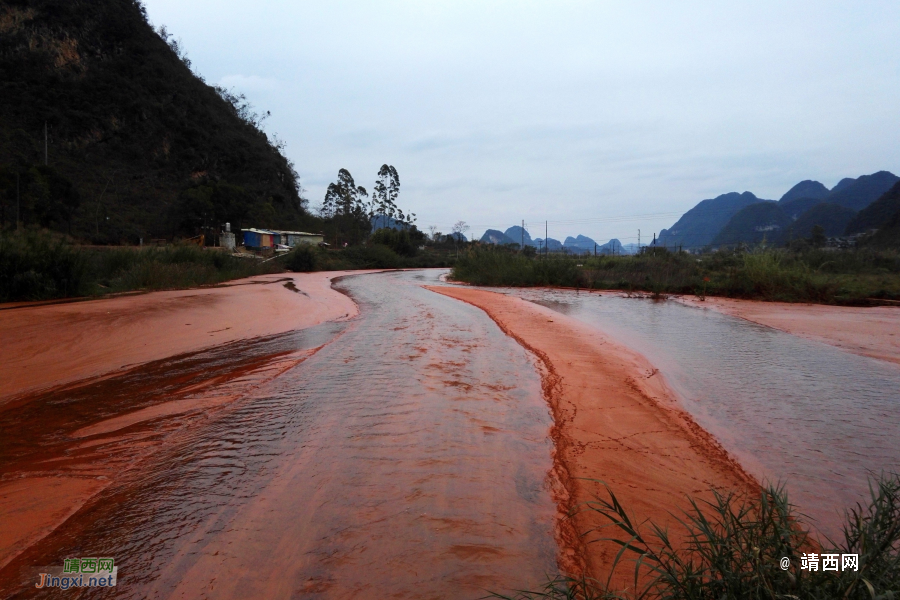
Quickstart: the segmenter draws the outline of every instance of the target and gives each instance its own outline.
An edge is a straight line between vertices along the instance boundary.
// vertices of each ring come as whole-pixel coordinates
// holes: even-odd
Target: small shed
[[[243,230],[243,236],[244,246],[250,248],[273,248],[276,242],[274,238],[276,234],[271,231],[250,228]]]
[[[324,238],[323,234],[318,234],[296,231],[275,231],[274,233],[278,234],[280,239],[279,243],[293,248],[299,244],[305,244],[316,245],[323,242]]]

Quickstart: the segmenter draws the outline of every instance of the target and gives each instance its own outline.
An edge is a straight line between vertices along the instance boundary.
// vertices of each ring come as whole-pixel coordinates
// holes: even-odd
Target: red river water
[[[0,412],[0,468],[6,482],[26,475],[36,481],[60,475],[103,478],[134,463],[137,446],[168,442],[83,506],[52,533],[0,569],[0,597],[27,597],[51,592],[34,589],[36,565],[61,565],[67,556],[112,556],[120,570],[116,589],[70,590],[84,597],[163,598],[478,598],[490,591],[537,586],[556,573],[556,506],[549,491],[553,449],[548,437],[551,420],[532,358],[478,309],[418,287],[416,272],[350,277],[337,284],[361,306],[358,318],[152,362],[123,374],[24,399],[17,409]],[[132,424],[126,416],[174,399],[195,404],[199,409],[176,418],[166,415]]]
[[[102,375],[80,366],[83,379],[40,391],[40,380],[55,381],[49,354],[41,364],[15,357],[29,373],[7,368],[8,387],[22,392],[0,403],[0,597],[19,598],[65,593],[82,598],[481,598],[487,593],[536,588],[558,573],[563,538],[551,431],[554,426],[541,378],[542,364],[477,307],[420,287],[437,283],[438,272],[383,273],[345,277],[334,286],[360,306],[358,316],[342,295],[309,293],[276,280],[265,286],[169,294],[207,307],[203,329],[213,347],[143,363],[130,354],[120,359],[131,366]],[[557,350],[606,332],[650,359],[680,396],[685,408],[759,479],[787,480],[796,501],[828,530],[842,509],[864,497],[867,470],[896,470],[899,424],[896,366],[848,354],[746,322],[679,306],[564,292],[508,291],[529,301],[503,310],[539,303],[567,316],[568,336],[555,340]],[[618,476],[621,489],[665,512],[672,506],[647,489],[651,470],[656,482],[674,481],[663,499],[742,481],[714,451],[694,455],[704,438],[659,412],[659,402],[640,390],[658,373],[609,372],[617,348],[603,337],[584,368],[571,353],[559,367],[565,399],[583,397],[564,411],[573,437],[564,456],[585,458],[578,475],[598,477],[590,465]],[[36,590],[40,566],[61,566],[67,557],[114,557],[120,572],[116,589]],[[240,340],[242,306],[268,297],[267,311],[284,310],[291,298],[319,308],[298,330]],[[520,312],[536,349],[555,326],[551,310]],[[154,331],[152,352],[164,357],[165,332]],[[214,295],[243,298],[217,311]],[[307,280],[324,289],[328,280],[317,274]],[[197,337],[182,333],[180,353]],[[88,306],[99,315],[115,303]]]

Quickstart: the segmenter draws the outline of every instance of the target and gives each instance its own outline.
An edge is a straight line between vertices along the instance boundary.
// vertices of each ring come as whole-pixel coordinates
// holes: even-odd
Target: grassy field
[[[264,263],[252,258],[239,258],[215,249],[206,249],[191,245],[179,245],[163,247],[86,247],[73,244],[63,236],[39,230],[30,230],[23,232],[10,232],[0,236],[0,302],[92,296],[138,290],[158,290],[184,288],[212,284],[254,275],[282,271],[282,267],[272,262]]]
[[[587,540],[606,539],[621,547],[606,580],[564,577],[549,581],[544,589],[517,594],[515,599],[549,599],[706,600],[733,599],[772,600],[779,599],[812,600],[826,599],[891,600],[900,597],[900,477],[894,473],[871,480],[871,501],[848,512],[840,541],[814,539],[802,523],[803,518],[789,501],[783,488],[769,488],[753,499],[717,494],[712,502],[691,501],[691,508],[681,515],[677,527],[685,542],[677,548],[672,542],[671,532],[650,523],[641,523],[620,504],[612,491],[608,490],[608,498],[599,498],[582,509],[599,512],[612,528],[588,533]],[[616,590],[611,581],[618,568],[631,583],[628,590]],[[813,553],[823,568],[815,571],[801,568],[803,557]],[[837,570],[824,570],[823,554],[838,554]],[[857,569],[843,567],[842,555],[857,555]],[[514,598],[495,593],[495,598]]]
[[[779,249],[762,249],[740,252],[726,251],[697,255],[658,250],[635,256],[578,257],[557,255],[531,257],[505,250],[481,247],[470,250],[455,263],[452,275],[456,280],[484,286],[556,286],[622,290],[655,294],[693,294],[777,301],[853,305],[869,305],[900,300],[900,255],[897,251],[868,249],[848,250],[807,249],[802,251]]]

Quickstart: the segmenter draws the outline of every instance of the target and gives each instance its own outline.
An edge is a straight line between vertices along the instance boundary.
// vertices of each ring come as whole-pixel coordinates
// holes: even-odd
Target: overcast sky
[[[702,199],[735,190],[775,200],[800,179],[817,179],[830,188],[840,179],[887,169],[900,175],[900,2],[887,1],[602,2],[457,0],[392,2],[254,0],[145,0],[150,19],[182,40],[195,69],[208,80],[244,92],[258,109],[272,111],[265,129],[286,141],[286,154],[294,161],[311,205],[318,205],[341,167],[370,191],[382,163],[395,165],[401,178],[400,207],[416,212],[421,230],[433,224],[446,233],[458,219],[469,223],[476,238],[487,228],[505,229],[524,220],[532,236],[543,237],[544,220],[550,220],[550,237],[585,234],[602,243],[612,237],[634,243],[639,227],[644,242]]]

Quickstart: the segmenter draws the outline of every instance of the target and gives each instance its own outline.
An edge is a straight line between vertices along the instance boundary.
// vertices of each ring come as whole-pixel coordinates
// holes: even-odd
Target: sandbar
[[[605,580],[618,547],[608,542],[585,543],[617,533],[607,528],[597,532],[606,522],[583,506],[596,497],[607,497],[604,482],[639,522],[649,519],[660,525],[675,526],[673,515],[689,505],[687,497],[711,499],[711,489],[744,494],[758,494],[759,486],[724,449],[679,406],[676,395],[644,357],[616,343],[600,331],[544,307],[495,292],[459,287],[429,287],[432,291],[464,301],[484,310],[503,330],[536,355],[544,365],[544,391],[556,424],[550,434],[555,443],[555,474],[565,489],[557,492],[561,513],[576,511],[572,519],[560,519],[561,567],[577,576],[580,571]],[[613,581],[626,586],[629,569],[624,569]]]
[[[7,307],[0,311],[0,337],[3,341],[0,365],[0,410],[13,411],[47,391],[69,388],[118,375],[142,364],[239,340],[277,334],[356,316],[359,309],[349,297],[331,288],[332,279],[360,271],[258,276],[215,287],[151,293],[73,303]],[[159,403],[108,417],[65,434],[67,442],[55,445],[56,455],[40,455],[32,462],[0,465],[0,540],[0,568],[61,525],[83,505],[127,471],[159,449],[184,428],[203,421],[202,416],[223,408],[309,356],[313,349],[260,360],[181,389],[169,397],[161,394]],[[136,430],[134,425],[169,418],[168,426],[150,426],[149,432]],[[108,437],[126,428],[131,432],[122,437]]]
[[[268,275],[254,277],[215,287],[159,292],[72,303],[29,306],[0,310],[0,402],[26,393],[127,369],[133,366],[234,341],[310,327],[328,321],[357,316],[357,307],[351,299],[331,288],[331,281],[336,277],[359,273],[355,271]],[[284,285],[292,281],[294,289]]]
[[[711,309],[808,339],[828,344],[858,355],[900,364],[900,307],[887,306],[871,307],[853,307],[759,301],[711,297],[701,300],[694,295],[671,298],[688,306]]]

